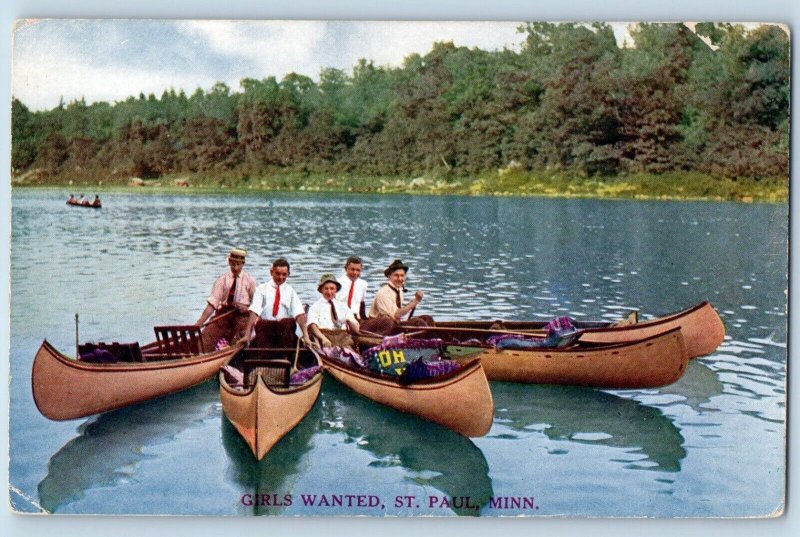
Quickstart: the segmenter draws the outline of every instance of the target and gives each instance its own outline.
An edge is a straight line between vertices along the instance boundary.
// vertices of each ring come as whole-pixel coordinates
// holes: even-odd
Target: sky
[[[191,94],[199,87],[207,90],[220,80],[237,92],[242,78],[263,79],[273,75],[279,80],[292,71],[318,80],[321,67],[334,67],[350,71],[360,58],[371,60],[377,65],[399,66],[410,53],[426,54],[436,41],[453,41],[456,46],[478,47],[485,50],[519,49],[525,36],[517,30],[523,22],[430,22],[264,21],[63,19],[19,20],[13,33],[12,94],[32,110],[53,109],[62,98],[65,103],[84,98],[88,104],[97,101],[116,102],[141,93],[160,95],[166,89],[173,88]],[[620,43],[627,39],[626,23],[612,25]]]

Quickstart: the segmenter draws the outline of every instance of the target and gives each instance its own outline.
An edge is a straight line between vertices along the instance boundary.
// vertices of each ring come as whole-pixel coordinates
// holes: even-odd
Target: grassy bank
[[[395,194],[404,193],[436,195],[527,196],[583,198],[640,199],[726,200],[749,202],[784,202],[788,200],[788,179],[738,179],[718,178],[696,173],[674,173],[659,175],[642,174],[607,178],[589,178],[559,173],[541,173],[522,171],[502,171],[466,178],[462,177],[440,176],[411,178],[403,177],[372,177],[344,175],[292,173],[281,172],[265,175],[225,174],[205,175],[201,174],[170,176],[143,181],[131,178],[104,180],[100,178],[69,179],[65,178],[20,177],[12,179],[12,186],[61,186],[72,190],[122,187],[151,188],[178,188],[192,190],[247,190],[375,193]]]

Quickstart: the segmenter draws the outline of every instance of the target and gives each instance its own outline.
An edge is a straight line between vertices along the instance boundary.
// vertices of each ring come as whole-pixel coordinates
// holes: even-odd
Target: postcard
[[[9,490],[12,511],[21,514],[445,517],[524,517],[771,518],[783,515],[786,501],[790,42],[788,26],[766,22],[506,22],[32,19],[16,21],[13,43]]]

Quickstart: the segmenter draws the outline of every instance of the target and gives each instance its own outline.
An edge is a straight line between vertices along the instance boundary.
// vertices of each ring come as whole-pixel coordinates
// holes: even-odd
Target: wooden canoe
[[[32,388],[34,401],[40,413],[51,420],[69,420],[109,411],[183,390],[213,378],[221,366],[239,350],[240,346],[234,346],[218,351],[192,356],[158,360],[156,355],[149,356],[154,360],[145,362],[87,363],[69,357],[61,353],[45,340],[38,351],[34,360],[32,375]]]
[[[326,370],[330,375],[362,396],[400,411],[412,414],[445,427],[467,437],[477,437],[485,435],[492,426],[494,410],[493,400],[483,368],[479,360],[469,360],[464,363],[462,368],[450,374],[409,383],[402,383],[392,378],[373,374],[367,371],[350,368],[338,361],[329,359],[322,356],[322,360]]]
[[[426,333],[424,337],[443,337],[445,344],[445,357],[462,361],[480,358],[488,380],[524,383],[573,385],[609,389],[638,389],[659,387],[673,383],[686,372],[688,361],[686,346],[679,326],[668,331],[637,341],[609,344],[587,343],[581,340],[575,345],[563,348],[504,349],[500,350],[489,344],[462,344],[454,342],[453,336],[463,334],[456,329],[449,333],[442,330]],[[379,339],[359,337],[360,344],[377,344]]]
[[[265,372],[268,362],[277,362],[281,360],[267,360],[252,371],[252,380],[243,387],[233,387],[227,380],[224,371],[219,373],[220,397],[224,413],[245,441],[257,460],[261,460],[273,446],[299,423],[309,412],[318,398],[322,383],[322,369],[302,385],[288,386],[288,377],[278,387]],[[281,349],[268,349],[272,353],[280,353]],[[242,368],[231,361],[229,365]],[[286,349],[293,353],[296,349]]]
[[[34,358],[31,381],[34,402],[42,415],[53,420],[69,420],[113,410],[180,391],[213,378],[224,364],[241,349],[241,345],[227,347],[221,350],[205,351],[203,337],[209,326],[215,326],[225,315],[213,319],[202,328],[192,325],[154,327],[157,340],[141,347],[137,344],[81,345],[112,352],[117,360],[110,363],[96,363],[69,357],[58,351],[45,339]]]
[[[613,323],[605,323],[597,321],[577,321],[576,327],[585,330],[580,341],[588,343],[620,343],[636,341],[680,327],[686,345],[687,353],[690,359],[712,354],[724,340],[725,328],[720,316],[709,302],[705,301],[691,308],[654,319],[618,326]],[[437,321],[435,326],[448,329],[459,328],[465,330],[473,330],[478,333],[484,330],[490,330],[496,333],[510,332],[540,333],[546,322],[538,321]],[[419,330],[419,327],[408,327],[407,330]],[[433,331],[427,335],[433,336]]]

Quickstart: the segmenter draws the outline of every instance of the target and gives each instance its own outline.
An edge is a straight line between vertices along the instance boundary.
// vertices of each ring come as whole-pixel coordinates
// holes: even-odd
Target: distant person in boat
[[[393,333],[395,324],[402,322],[407,325],[422,326],[434,326],[434,319],[429,315],[414,316],[414,311],[425,295],[422,291],[417,291],[407,304],[404,299],[406,290],[404,286],[409,267],[397,258],[385,269],[384,273],[388,280],[377,292],[369,312],[369,318],[361,323],[362,330],[383,334]]]
[[[77,199],[75,198],[74,194],[70,194],[70,195],[67,201],[67,204],[74,204],[78,203]]]
[[[270,270],[270,281],[257,286],[250,308],[249,320],[244,340],[257,347],[294,347],[298,336],[302,335],[302,340],[307,346],[311,345],[306,326],[306,314],[299,296],[287,282],[290,272],[290,266],[286,258],[279,258],[274,261]]]
[[[338,279],[341,288],[336,297],[340,301],[346,304],[349,309],[353,311],[357,319],[364,319],[367,317],[365,304],[368,285],[366,281],[360,277],[363,265],[360,257],[354,256],[350,256],[346,261],[343,274]]]
[[[85,205],[89,203],[87,198],[82,193],[77,203],[81,205]]]
[[[94,201],[93,199],[92,206],[95,207],[100,207],[101,205],[101,201],[98,195],[96,195]]]
[[[220,316],[229,313],[225,318],[215,322],[204,330],[203,335],[204,347],[208,350],[213,349],[219,338],[225,338],[229,343],[245,336],[249,318],[249,309],[255,293],[256,282],[244,269],[247,251],[240,248],[231,248],[227,259],[229,270],[219,277],[213,285],[205,308],[195,323],[200,327],[213,315]]]
[[[326,274],[321,277],[318,287],[318,291],[322,296],[309,308],[307,316],[307,326],[309,335],[324,347],[332,346],[354,348],[354,342],[347,329],[356,334],[359,330],[359,323],[351,309],[343,302],[337,298],[337,294],[343,287],[332,274]]]

